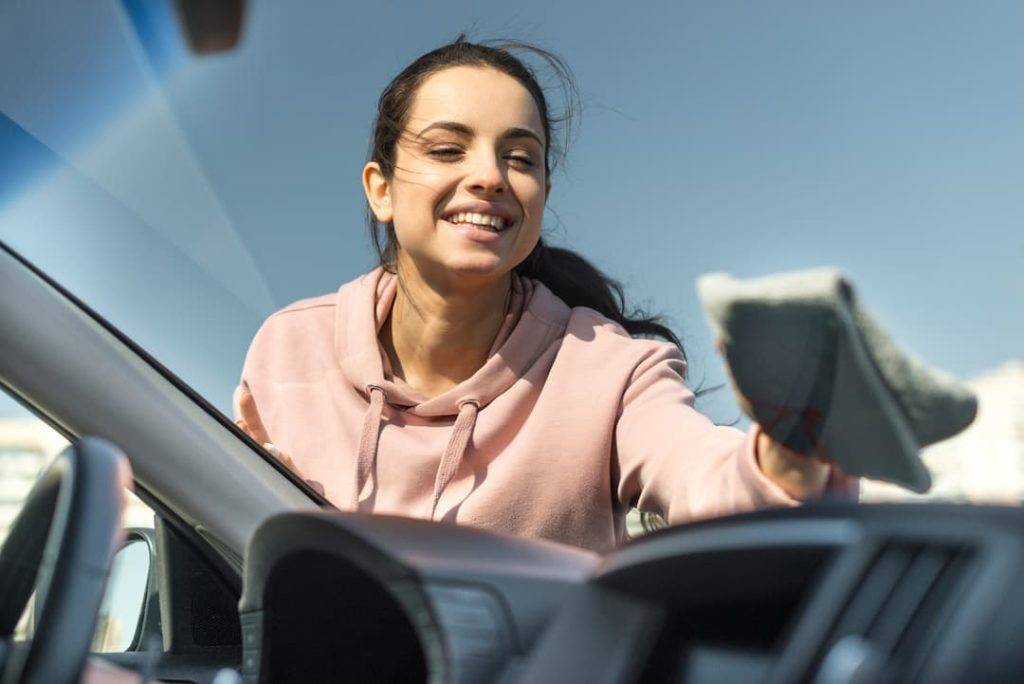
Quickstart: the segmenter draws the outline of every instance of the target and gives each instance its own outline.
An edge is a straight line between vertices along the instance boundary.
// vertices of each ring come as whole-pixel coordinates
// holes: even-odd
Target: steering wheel
[[[0,552],[0,680],[3,684],[52,682],[56,684],[77,682],[88,654],[112,559],[120,540],[121,484],[119,474],[126,457],[114,444],[99,438],[83,437],[60,453],[32,488]],[[11,639],[17,623],[35,588],[37,624],[31,642],[15,645]]]

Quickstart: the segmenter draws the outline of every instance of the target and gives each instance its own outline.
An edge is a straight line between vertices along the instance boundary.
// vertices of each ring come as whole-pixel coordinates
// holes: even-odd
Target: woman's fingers
[[[266,443],[270,441],[269,435],[263,423],[252,396],[248,391],[241,391],[236,396],[236,410],[238,417],[236,424],[256,441],[262,443]]]
[[[312,489],[322,496],[326,496],[325,489],[322,483],[311,479],[305,478],[302,472],[288,454],[282,451],[274,444],[267,442],[262,445],[269,453],[280,461],[293,472],[303,479]]]
[[[787,447],[773,438],[761,428],[757,435],[756,449],[759,465],[765,474],[794,498],[801,500],[820,497],[824,493],[831,469],[827,461],[822,457],[820,448],[814,455],[804,455]]]
[[[301,472],[291,457],[286,453],[282,451],[276,446],[270,442],[266,442],[262,445],[269,453],[284,464],[284,465],[297,474],[301,476]]]

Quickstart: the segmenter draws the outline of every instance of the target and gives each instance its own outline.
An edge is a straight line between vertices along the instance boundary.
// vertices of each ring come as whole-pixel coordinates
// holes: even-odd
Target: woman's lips
[[[479,227],[470,223],[463,223],[455,224],[443,219],[442,222],[446,224],[464,237],[475,242],[486,243],[494,242],[500,240],[514,225],[506,228],[499,232],[490,231]]]

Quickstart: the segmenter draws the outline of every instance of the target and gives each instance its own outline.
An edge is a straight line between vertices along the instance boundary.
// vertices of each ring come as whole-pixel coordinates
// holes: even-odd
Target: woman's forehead
[[[498,70],[486,67],[461,66],[443,70],[426,78],[417,90],[408,117],[408,127],[414,135],[435,122],[446,121],[461,123],[481,134],[502,132],[512,128],[523,128],[533,131],[543,140],[543,125],[535,102],[529,91],[516,79]]]

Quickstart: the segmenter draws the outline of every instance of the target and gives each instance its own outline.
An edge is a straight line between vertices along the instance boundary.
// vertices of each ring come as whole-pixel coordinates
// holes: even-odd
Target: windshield
[[[810,3],[610,5],[579,10],[568,4],[522,3],[484,10],[474,3],[428,6],[249,2],[238,47],[204,56],[188,49],[171,3],[107,0],[98,2],[4,3],[0,11],[0,238],[122,330],[228,416],[249,343],[266,316],[296,300],[328,293],[377,265],[365,225],[365,196],[360,181],[378,95],[385,84],[413,58],[470,28],[473,37],[519,37],[556,51],[575,71],[585,106],[565,164],[555,172],[544,218],[545,239],[577,250],[625,286],[627,300],[666,316],[688,353],[690,385],[712,389],[728,381],[693,287],[697,276],[710,270],[750,276],[824,265],[840,267],[902,348],[970,383],[982,401],[979,418],[968,431],[925,452],[935,481],[930,497],[1018,502],[1024,492],[1024,191],[1024,45],[1019,35],[1024,9],[1020,4],[862,7]],[[696,407],[720,424],[748,425],[727,384],[700,396]],[[896,487],[868,484],[866,499],[912,496]]]

